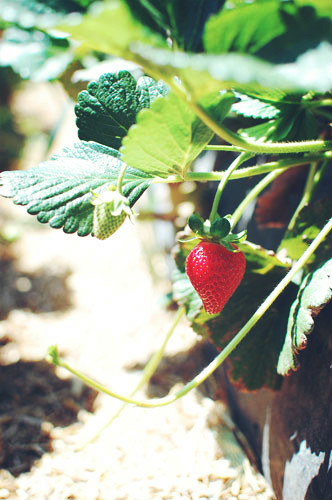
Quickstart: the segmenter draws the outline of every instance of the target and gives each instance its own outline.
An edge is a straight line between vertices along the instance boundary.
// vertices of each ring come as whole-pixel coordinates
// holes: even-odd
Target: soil
[[[245,442],[231,420],[213,379],[170,406],[147,410],[129,405],[110,426],[105,425],[119,409],[122,403],[88,387],[63,369],[56,368],[46,361],[47,348],[55,343],[66,362],[121,394],[128,396],[141,379],[144,365],[161,344],[174,318],[175,312],[166,310],[161,301],[169,287],[167,263],[157,244],[151,256],[146,253],[146,241],[154,245],[156,239],[151,222],[126,223],[111,239],[101,242],[91,237],[81,238],[39,224],[20,207],[16,207],[8,200],[0,199],[1,235],[17,233],[14,243],[1,242],[0,338],[0,499],[23,500],[92,500],[245,499],[272,500],[273,495],[266,482],[250,463],[244,450]],[[181,386],[206,364],[206,345],[199,341],[184,319],[169,342],[164,361],[149,385],[136,394],[138,400],[164,394]],[[61,134],[68,139],[65,126]],[[92,439],[104,427],[98,438]]]

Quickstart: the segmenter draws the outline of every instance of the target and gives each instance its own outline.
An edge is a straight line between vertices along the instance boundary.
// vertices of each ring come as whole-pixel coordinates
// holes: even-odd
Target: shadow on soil
[[[175,384],[180,383],[187,383],[194,377],[216,357],[217,351],[213,344],[205,340],[200,340],[190,349],[171,356],[165,356],[150,381],[147,390],[148,396],[152,398],[158,398],[166,396]],[[220,383],[220,379],[224,378],[224,368],[222,367],[216,370],[198,389],[203,395],[215,400],[225,400],[225,395]],[[140,370],[144,369],[145,364],[136,364],[127,368],[130,370]]]
[[[71,306],[71,296],[70,291],[67,285],[67,279],[70,273],[67,271],[54,272],[48,269],[42,269],[34,273],[24,273],[16,268],[15,259],[11,258],[0,260],[0,320],[4,320],[12,309],[27,309],[37,313],[42,313],[56,311],[63,311],[67,309]]]
[[[79,410],[84,409],[91,412],[97,393],[93,390],[75,380],[63,380],[56,375],[54,366],[44,361],[33,362],[21,360],[12,364],[5,361],[0,366],[0,468],[5,469],[15,476],[30,469],[34,462],[46,452],[52,451],[51,432],[52,426],[67,427],[77,421]],[[67,284],[67,279],[70,273],[66,271],[54,271],[50,269],[43,269],[35,273],[22,273],[16,264],[16,259],[9,246],[0,246],[0,320],[4,320],[13,309],[26,309],[36,313],[41,313],[67,310],[71,305],[71,292]],[[10,337],[4,336],[0,338],[0,349],[11,342]]]
[[[32,362],[21,361],[8,365],[0,366],[0,468],[6,469],[15,476],[30,469],[34,461],[46,452],[52,451],[50,431],[52,427],[44,424],[49,423],[55,426],[65,427],[76,422],[78,417],[78,412],[82,409],[93,412],[93,404],[97,393],[83,384],[78,384],[77,381],[60,379],[55,373],[55,367],[44,361]]]

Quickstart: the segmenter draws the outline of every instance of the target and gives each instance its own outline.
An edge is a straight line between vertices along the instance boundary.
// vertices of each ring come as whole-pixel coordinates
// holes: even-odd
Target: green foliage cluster
[[[174,299],[185,306],[193,328],[200,334],[210,336],[218,346],[224,347],[291,267],[291,262],[299,259],[330,217],[328,204],[319,210],[305,209],[331,161],[330,123],[332,118],[332,10],[328,1],[306,0],[203,1],[117,0],[99,2],[88,10],[90,2],[80,0],[62,3],[12,0],[0,3],[0,12],[5,30],[0,45],[0,63],[9,65],[28,78],[54,54],[63,58],[58,74],[79,54],[92,51],[129,60],[142,68],[145,76],[137,80],[127,71],[104,74],[78,95],[76,108],[79,141],[40,165],[23,172],[5,172],[2,176],[1,194],[22,205],[41,222],[83,236],[93,233],[93,193],[103,193],[111,188],[128,198],[131,208],[152,183],[179,183],[187,180],[233,182],[239,178],[260,175],[256,185],[233,214],[236,223],[245,207],[278,176],[295,165],[310,166],[302,201],[292,220],[276,254],[249,242],[239,243],[247,261],[246,276],[220,316],[210,317],[202,309],[200,300],[184,273],[184,261],[195,242],[180,242],[176,256],[177,270],[174,277]],[[296,300],[297,285],[293,284],[282,294],[232,355],[232,379],[252,390],[267,385],[276,389],[281,379],[277,372],[284,374],[297,367],[298,335],[307,335],[308,329],[302,327],[302,310],[323,306],[328,299],[321,300],[316,307],[316,289],[330,290],[330,264],[325,264],[332,246],[325,240],[320,249],[304,263],[302,284]],[[224,149],[256,159],[256,165],[238,168],[228,172],[195,172],[195,159],[207,148]],[[38,36],[40,43],[39,60],[22,60],[30,43]],[[13,42],[19,45],[20,37],[24,44],[11,60],[4,61],[4,47]],[[30,22],[22,21],[30,5]],[[282,252],[288,253],[286,260],[279,257]],[[51,18],[52,30],[45,26]]]

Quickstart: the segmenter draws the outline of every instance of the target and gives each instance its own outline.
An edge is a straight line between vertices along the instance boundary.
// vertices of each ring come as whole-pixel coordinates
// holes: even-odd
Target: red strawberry
[[[221,311],[240,283],[244,273],[246,264],[244,256],[242,252],[232,252],[228,250],[220,244],[202,240],[199,244],[194,247],[189,254],[186,261],[186,272],[193,286],[202,300],[206,312],[210,314],[216,314]]]

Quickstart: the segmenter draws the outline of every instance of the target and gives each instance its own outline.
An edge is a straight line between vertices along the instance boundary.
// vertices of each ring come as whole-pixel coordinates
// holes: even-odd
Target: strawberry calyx
[[[115,185],[111,185],[108,189],[101,192],[92,191],[93,198],[91,202],[94,207],[101,205],[106,204],[108,209],[109,214],[113,216],[118,216],[124,213],[130,217],[136,215],[131,208],[129,202],[128,198],[121,194]]]
[[[101,240],[108,238],[118,230],[124,222],[128,215],[131,219],[133,215],[135,215],[130,206],[129,200],[124,196],[119,191],[115,186],[112,186],[101,192],[92,192],[92,198],[91,202],[94,207],[93,212],[93,230],[92,235]]]
[[[247,235],[247,231],[242,231],[238,233],[232,233],[232,220],[230,215],[223,217],[216,217],[212,223],[208,218],[205,222],[199,214],[193,213],[188,219],[188,225],[195,236],[189,239],[191,240],[195,239],[206,240],[221,244],[229,250],[229,251],[234,252],[238,251],[236,244],[245,240]]]

